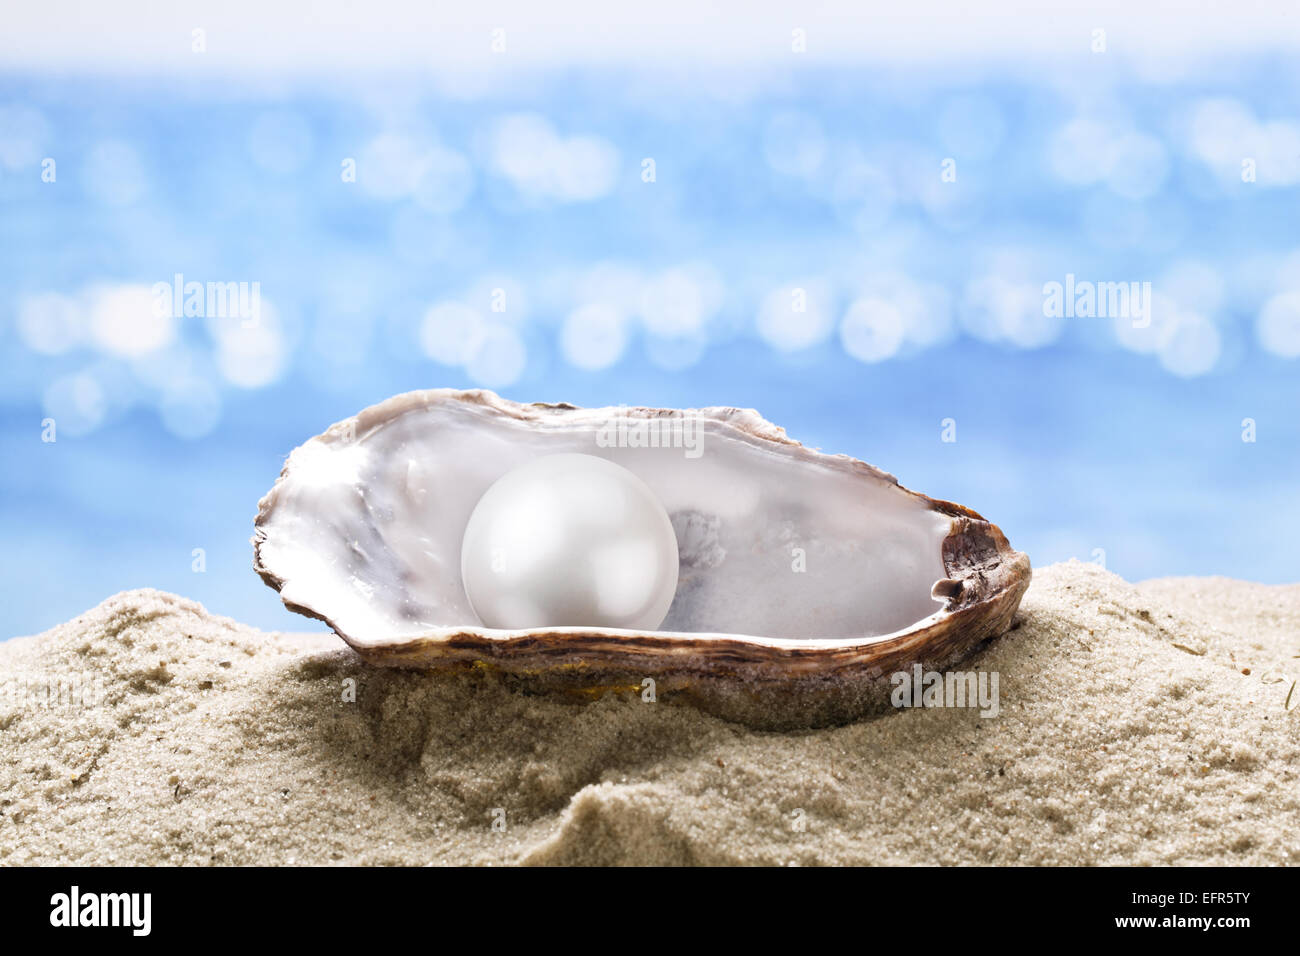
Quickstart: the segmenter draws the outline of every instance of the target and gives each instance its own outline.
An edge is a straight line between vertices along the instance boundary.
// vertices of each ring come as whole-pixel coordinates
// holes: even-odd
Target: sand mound
[[[126,592],[48,633],[0,645],[0,864],[344,863],[1029,863],[1287,863],[1300,859],[1300,689],[1283,705],[1300,664],[1300,586],[1268,587],[1219,579],[1162,580],[1133,585],[1090,565],[1071,563],[1038,570],[1014,630],[962,666],[999,674],[1000,714],[983,719],[975,709],[912,709],[824,731],[755,732],[669,701],[612,695],[587,704],[522,694],[488,673],[442,675],[370,669],[333,637],[266,634],[208,614],[196,603],[155,591]]]

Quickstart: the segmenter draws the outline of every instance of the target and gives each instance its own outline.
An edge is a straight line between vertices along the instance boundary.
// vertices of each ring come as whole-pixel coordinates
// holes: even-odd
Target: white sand
[[[334,637],[269,635],[211,615],[192,602],[155,591],[128,592],[45,634],[0,645],[0,863],[634,863],[1024,863],[1254,864],[1300,862],[1300,688],[1285,711],[1284,701],[1300,666],[1300,586],[1269,587],[1220,579],[1161,580],[1134,586],[1091,565],[1072,563],[1037,570],[1015,629],[964,666],[999,672],[1001,715],[990,720],[961,709],[908,710],[834,729],[780,734],[751,731],[671,702],[610,695],[587,705],[521,694],[489,674],[438,675],[369,669]],[[45,705],[30,692],[74,674],[100,677],[105,698],[99,706]],[[357,681],[356,703],[341,700],[348,678]],[[504,832],[492,828],[496,807],[504,812]]]

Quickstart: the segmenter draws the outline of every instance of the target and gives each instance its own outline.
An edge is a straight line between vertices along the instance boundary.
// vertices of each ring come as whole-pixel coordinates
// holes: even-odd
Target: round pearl
[[[495,482],[482,496],[471,515],[464,534],[461,561],[462,580],[472,608],[486,627],[516,629],[555,626],[584,626],[653,630],[661,624],[675,595],[678,578],[678,548],[667,510],[646,484],[626,468],[603,459],[583,454],[554,454],[521,465]]]

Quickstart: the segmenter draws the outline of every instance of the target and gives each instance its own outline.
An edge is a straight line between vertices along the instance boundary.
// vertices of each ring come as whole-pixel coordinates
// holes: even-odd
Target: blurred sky
[[[366,405],[412,387],[488,386],[517,401],[754,407],[805,443],[867,459],[914,488],[986,513],[1039,565],[1075,556],[1125,575],[1220,574],[1275,583],[1300,579],[1285,546],[1300,535],[1294,502],[1300,467],[1300,20],[1276,4],[1063,4],[1047,17],[1028,4],[985,5],[979,18],[945,2],[882,15],[860,4],[654,4],[626,17],[589,4],[485,4],[462,16],[422,3],[233,4],[26,4],[9,11],[0,44],[0,572],[5,636],[41,631],[128,587],[164,587],[261,627],[307,629],[252,572],[249,540],[255,508],[292,447]],[[1043,285],[1077,280],[1151,283],[1153,320],[1045,316]],[[258,317],[155,315],[151,288],[180,273],[186,281],[258,284]],[[942,442],[944,419],[956,421],[956,442]],[[56,422],[57,442],[42,442],[44,420]]]

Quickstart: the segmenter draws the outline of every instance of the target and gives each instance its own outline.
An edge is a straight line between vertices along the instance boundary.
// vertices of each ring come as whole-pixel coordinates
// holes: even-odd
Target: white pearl
[[[606,627],[653,630],[661,624],[672,602],[678,581],[678,552],[675,534],[665,508],[648,486],[628,469],[598,457],[580,454],[556,454],[536,459],[505,474],[484,493],[471,515],[463,538],[461,568],[466,595],[483,625],[493,628],[515,629],[553,626]]]

